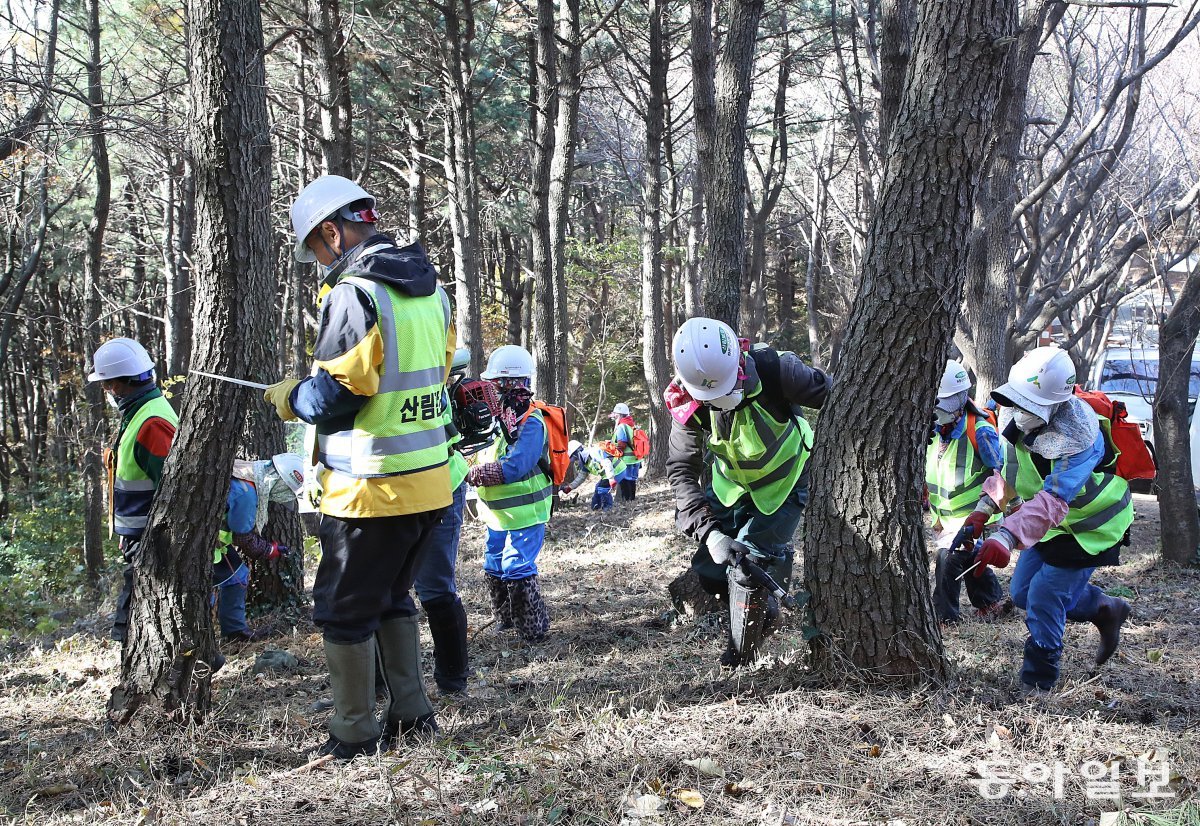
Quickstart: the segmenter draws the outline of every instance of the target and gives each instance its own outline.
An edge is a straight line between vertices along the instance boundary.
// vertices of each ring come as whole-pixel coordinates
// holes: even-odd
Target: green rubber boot
[[[384,621],[377,632],[377,642],[390,697],[390,703],[380,744],[384,749],[390,749],[399,737],[411,734],[431,734],[438,730],[432,706],[425,692],[422,675],[419,641],[419,617],[414,615]]]
[[[380,733],[380,727],[374,715],[375,695],[375,647],[373,641],[369,639],[360,643],[340,644],[325,640],[324,646],[334,703],[334,712],[328,723],[331,738],[317,752],[322,755],[332,754],[338,758],[348,760],[377,750]]]

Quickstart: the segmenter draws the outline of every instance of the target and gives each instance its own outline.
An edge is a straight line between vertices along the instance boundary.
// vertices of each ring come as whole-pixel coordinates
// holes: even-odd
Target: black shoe
[[[365,754],[375,754],[379,749],[381,743],[377,740],[370,740],[359,743],[344,743],[331,735],[325,743],[314,752],[313,756],[318,757],[331,755],[338,759],[348,761]]]
[[[1119,644],[1122,625],[1127,621],[1131,613],[1131,606],[1123,599],[1106,596],[1101,596],[1101,602],[1091,621],[1099,631],[1101,641],[1095,655],[1095,667],[1099,668],[1114,654]]]
[[[222,635],[222,641],[232,643],[248,643],[264,639],[269,636],[269,629],[247,630],[234,632]]]
[[[212,674],[217,673],[226,663],[226,658],[222,653],[218,652],[214,656],[211,665]]]
[[[391,751],[400,739],[411,737],[417,738],[426,737],[431,737],[440,730],[433,713],[408,721],[387,721],[377,744],[381,751]]]

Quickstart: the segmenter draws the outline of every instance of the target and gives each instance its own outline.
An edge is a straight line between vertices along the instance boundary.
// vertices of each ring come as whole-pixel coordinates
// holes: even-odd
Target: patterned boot
[[[508,585],[501,579],[490,574],[485,574],[493,616],[497,622],[498,630],[503,631],[511,630],[514,626]]]
[[[509,598],[513,618],[517,631],[523,642],[531,645],[545,641],[549,627],[549,614],[542,597],[537,576],[508,582]]]

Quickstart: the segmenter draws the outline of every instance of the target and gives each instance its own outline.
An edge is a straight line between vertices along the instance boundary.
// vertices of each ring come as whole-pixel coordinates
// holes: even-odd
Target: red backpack
[[[1137,425],[1128,420],[1128,413],[1124,403],[1112,399],[1100,390],[1088,391],[1076,385],[1075,395],[1089,405],[1101,419],[1101,425],[1111,445],[1117,453],[1115,473],[1127,480],[1154,479],[1156,475],[1155,463]]]
[[[646,459],[649,455],[651,450],[650,438],[644,429],[639,427],[634,429],[632,447],[635,458],[639,461]]]

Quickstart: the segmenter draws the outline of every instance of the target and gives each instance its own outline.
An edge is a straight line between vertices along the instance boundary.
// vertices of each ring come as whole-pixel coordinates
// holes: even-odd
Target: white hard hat
[[[625,416],[630,416],[631,412],[629,406],[625,403],[617,403],[614,407],[610,415]]]
[[[300,456],[292,453],[281,453],[272,457],[271,462],[279,476],[292,492],[298,495],[303,486],[305,477],[304,470],[304,463]]]
[[[740,365],[740,352],[738,340],[732,328],[723,322],[707,318],[697,317],[685,321],[675,334],[672,344],[672,355],[677,372],[686,390],[698,401],[709,401],[729,394],[736,384]]]
[[[567,451],[568,456],[573,456],[578,451],[582,449],[582,444],[577,440],[572,439],[568,442]]]
[[[1049,422],[1054,406],[1072,398],[1076,381],[1076,372],[1074,364],[1066,351],[1054,346],[1043,346],[1030,351],[1011,368],[1008,383],[993,391],[992,397],[1002,405],[1019,407]]]
[[[962,364],[954,360],[948,360],[941,380],[938,392],[938,398],[943,399],[953,396],[970,389],[970,380],[967,372]]]
[[[308,184],[299,194],[291,207],[290,213],[291,221],[296,238],[293,253],[295,259],[306,264],[317,260],[313,253],[305,244],[305,239],[320,223],[350,204],[364,199],[370,201],[369,210],[374,210],[376,200],[354,181],[338,175],[325,175]],[[368,220],[360,213],[347,212],[341,213],[346,220],[359,221]],[[373,212],[368,219],[374,220]]]
[[[496,349],[489,358],[487,366],[481,377],[490,380],[505,378],[531,378],[534,370],[533,356],[520,345],[505,345]]]
[[[154,369],[154,363],[143,346],[135,340],[127,338],[114,338],[102,344],[93,356],[93,370],[88,377],[89,383],[113,379],[134,377],[142,375]]]

